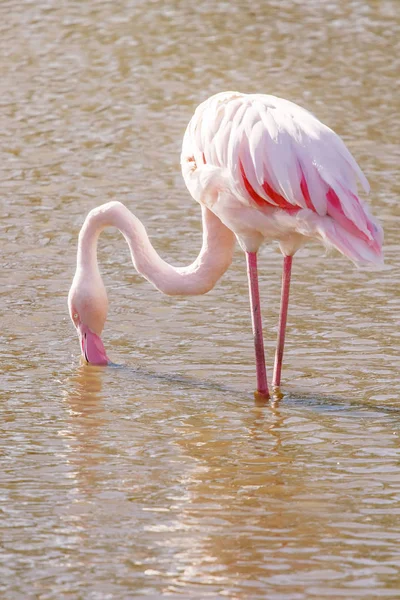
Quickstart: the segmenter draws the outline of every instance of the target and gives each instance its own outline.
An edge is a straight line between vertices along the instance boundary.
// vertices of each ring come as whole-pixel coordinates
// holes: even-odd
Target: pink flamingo
[[[257,251],[264,241],[278,240],[284,257],[280,316],[272,386],[280,386],[293,254],[310,238],[319,238],[325,245],[334,247],[357,264],[382,262],[383,230],[357,195],[357,177],[367,193],[369,188],[366,178],[339,136],[304,109],[289,101],[268,95],[225,92],[214,95],[198,106],[186,130],[181,157],[183,177],[192,196],[202,206],[203,244],[197,259],[187,267],[175,268],[164,261],[154,249],[141,222],[120,202],[110,202],[90,211],[79,234],[76,273],[69,294],[69,312],[80,337],[82,352],[88,362],[101,365],[109,362],[100,336],[106,320],[108,305],[107,296],[97,263],[97,239],[106,226],[116,226],[124,236],[130,248],[135,269],[162,292],[169,295],[188,295],[203,294],[212,289],[231,263],[236,238],[246,255],[256,362],[257,392],[265,397],[269,396],[265,364],[257,269]]]

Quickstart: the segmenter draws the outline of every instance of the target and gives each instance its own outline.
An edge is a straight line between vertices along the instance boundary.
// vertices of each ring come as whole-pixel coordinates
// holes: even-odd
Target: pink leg
[[[258,280],[257,267],[257,256],[256,252],[246,252],[246,258],[249,288],[250,301],[255,349],[257,382],[257,392],[269,398],[265,361],[260,304]]]
[[[284,258],[282,280],[281,303],[279,322],[278,332],[277,347],[275,356],[275,360],[273,378],[273,387],[280,387],[283,354],[285,339],[286,328],[289,298],[290,285],[292,262],[293,256],[285,256]]]

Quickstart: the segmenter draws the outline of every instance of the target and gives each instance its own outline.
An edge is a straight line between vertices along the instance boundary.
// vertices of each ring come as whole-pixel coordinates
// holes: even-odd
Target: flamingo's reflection
[[[196,580],[208,584],[216,579],[223,581],[241,580],[247,571],[254,576],[265,574],[263,553],[267,544],[279,551],[287,542],[284,532],[296,528],[299,517],[291,502],[292,495],[302,493],[305,483],[286,448],[285,425],[288,413],[281,409],[279,396],[267,403],[249,403],[250,398],[237,399],[239,394],[202,385],[195,388],[187,381],[161,378],[158,394],[154,394],[152,410],[144,411],[150,398],[138,397],[129,400],[141,416],[139,421],[128,420],[123,431],[115,422],[113,426],[122,436],[117,445],[119,454],[129,443],[134,452],[124,459],[119,455],[118,461],[112,461],[103,445],[105,429],[110,427],[110,417],[102,390],[104,371],[83,364],[67,382],[65,395],[70,417],[67,441],[70,445],[70,461],[74,469],[80,501],[94,503],[103,483],[101,478],[107,470],[124,469],[124,483],[118,473],[113,473],[107,483],[108,493],[118,480],[123,499],[114,506],[113,522],[119,523],[117,511],[122,511],[134,530],[140,529],[145,533],[141,541],[155,557],[164,558],[164,547],[173,558],[168,570],[172,589]],[[133,383],[139,374],[124,369],[125,382]],[[186,401],[175,402],[171,395],[178,386]],[[155,374],[141,374],[150,387]],[[195,394],[202,404],[202,408],[196,408],[193,401]],[[143,553],[145,549],[136,539],[135,547]],[[304,530],[308,526],[306,521],[297,525]],[[218,403],[212,402],[214,396],[218,394]]]
[[[258,574],[265,576],[264,550],[268,544],[282,547],[286,542],[281,533],[293,524],[294,517],[286,507],[295,487],[297,493],[302,484],[296,478],[292,481],[292,458],[285,453],[282,432],[285,426],[286,415],[280,408],[280,397],[275,397],[271,402],[251,407],[247,412],[240,411],[234,418],[216,419],[221,422],[210,424],[210,414],[198,414],[188,422],[186,431],[181,427],[175,443],[185,455],[193,460],[193,470],[185,476],[186,492],[179,507],[179,529],[187,530],[188,536],[180,542],[183,547],[179,553],[180,573],[174,582],[177,587],[197,581],[206,584],[216,583],[229,585],[231,589],[249,573],[253,577]]]
[[[106,425],[107,420],[104,412],[102,389],[102,371],[98,368],[89,368],[83,363],[66,382],[64,394],[69,414],[69,425],[65,433],[66,442],[69,446],[69,462],[73,466],[76,478],[77,492],[82,493],[89,499],[95,492],[100,478],[98,466],[104,461],[104,453],[99,440],[99,433]]]

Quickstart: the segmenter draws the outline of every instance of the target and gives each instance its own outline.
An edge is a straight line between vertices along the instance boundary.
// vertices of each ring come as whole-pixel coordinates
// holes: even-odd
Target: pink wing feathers
[[[294,214],[306,208],[315,215],[316,229],[323,240],[333,245],[356,262],[381,262],[382,229],[357,196],[357,178],[365,191],[369,192],[369,185],[363,173],[339,136],[315,118],[311,113],[291,102],[272,96],[257,94],[244,95],[233,92],[214,95],[198,107],[185,135],[184,148],[189,146],[197,166],[206,165],[223,169],[232,190],[244,203],[262,206],[266,204]],[[307,217],[302,212],[300,221]]]

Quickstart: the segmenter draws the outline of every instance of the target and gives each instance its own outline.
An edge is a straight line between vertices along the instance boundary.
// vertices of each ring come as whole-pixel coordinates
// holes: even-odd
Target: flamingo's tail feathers
[[[361,238],[345,229],[339,224],[332,219],[326,219],[321,223],[317,227],[318,232],[325,244],[329,247],[334,247],[351,260],[357,265],[363,265],[372,264],[378,266],[382,266],[384,261],[382,248],[383,236],[383,231],[380,225],[371,218],[369,218],[369,227],[371,234],[371,239]]]

